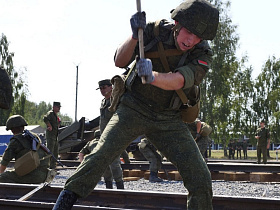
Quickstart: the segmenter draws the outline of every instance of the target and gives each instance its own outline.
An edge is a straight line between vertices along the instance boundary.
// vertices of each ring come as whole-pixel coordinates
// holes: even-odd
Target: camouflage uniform
[[[240,159],[241,159],[241,155],[242,143],[240,139],[236,144],[237,156],[237,160],[239,155]]]
[[[234,157],[235,153],[235,144],[233,140],[230,140],[230,143],[228,144],[229,152],[229,159],[232,159],[230,158],[235,159]]]
[[[184,181],[184,185],[189,190],[188,203],[188,209],[212,209],[212,185],[210,173],[186,124],[182,122],[179,107],[175,108],[170,108],[170,103],[176,91],[167,91],[151,85],[142,85],[141,78],[137,77],[131,87],[131,91],[127,90],[121,98],[120,104],[102,134],[100,141],[91,154],[87,155],[75,172],[67,181],[65,185],[65,192],[74,192],[80,197],[86,197],[94,188],[105,170],[105,166],[109,165],[115,158],[119,157],[120,153],[135,139],[140,135],[144,134],[161,153],[177,167]],[[193,86],[194,82],[194,73],[199,66],[198,60],[203,60],[209,64],[212,60],[210,51],[207,41],[203,41],[188,53],[193,59],[186,59],[183,66],[176,68],[176,67],[182,56],[176,56],[168,57],[168,61],[171,69],[178,71],[184,76],[185,82],[183,89],[187,90]],[[164,20],[161,23],[160,32],[168,31],[167,40],[163,41],[164,47],[171,49],[176,49],[173,33],[170,29],[175,26]],[[144,36],[144,42],[149,43],[154,37],[153,29],[154,23],[149,23],[145,29]],[[154,71],[165,72],[159,58],[152,59]],[[158,51],[156,46],[150,50]],[[60,205],[59,201],[56,205]],[[207,71],[207,66],[204,70]],[[195,52],[195,59],[193,56]],[[136,49],[136,55],[138,50]]]
[[[205,157],[206,159],[205,154],[205,153],[209,144],[211,141],[210,137],[208,136],[200,136],[200,137],[196,139],[196,136],[197,132],[197,125],[198,121],[200,121],[201,120],[197,119],[192,123],[187,123],[187,125],[194,139],[195,139],[200,152],[204,159]]]
[[[15,183],[32,184],[36,184],[44,182],[46,180],[49,170],[48,171],[49,164],[49,160],[48,158],[40,161],[40,166],[31,172],[23,176],[18,176],[15,171],[16,170],[8,171],[3,172],[5,173],[0,174],[0,182],[3,183]],[[9,144],[3,155],[1,163],[1,165],[6,166],[8,165],[10,161],[14,158],[16,160],[31,150],[31,140],[27,137],[23,136],[22,134],[18,134],[18,135],[13,136],[10,140]],[[39,158],[41,159],[43,157],[47,156],[47,155],[42,149],[38,149]],[[39,138],[36,134],[32,133],[35,136],[39,139]]]
[[[268,139],[270,138],[270,134],[268,129],[265,127],[263,128],[258,128],[256,132],[256,136],[260,136],[260,137],[257,142],[257,161],[260,165],[261,161],[261,152],[263,155],[263,163],[266,164],[267,162],[267,149]]]
[[[107,181],[112,181],[112,175],[116,182],[121,182],[123,179],[123,174],[121,166],[120,155],[114,159],[110,165],[105,171],[103,175],[106,182]],[[111,112],[107,109],[109,108],[111,104],[110,102],[110,98],[106,99],[104,98],[102,101],[100,109],[100,121],[99,125],[100,129],[100,133],[102,134],[106,126],[111,118],[113,114],[113,112]]]
[[[43,119],[46,124],[49,123],[50,123],[52,127],[52,131],[46,130],[46,141],[47,141],[46,145],[48,148],[52,153],[57,160],[58,158],[58,151],[59,153],[58,144],[58,138],[57,140],[58,135],[58,131],[59,123],[57,114],[52,110],[45,115]],[[52,157],[50,163],[50,168],[55,169],[56,167],[56,162]]]
[[[247,149],[248,145],[246,140],[244,140],[242,145],[243,151],[244,159],[247,159]]]
[[[162,159],[161,155],[157,153],[156,148],[146,139],[148,138],[143,138],[139,144],[139,150],[150,163],[149,168],[149,170],[153,172],[158,173],[158,171],[161,167],[161,159]],[[147,146],[143,147],[141,146],[141,143],[143,143]]]
[[[90,154],[96,146],[98,144],[99,138],[99,137],[96,138],[88,142],[80,151],[80,153],[84,154],[85,155]],[[108,181],[112,182],[113,178],[112,174],[111,169],[110,167],[107,167],[103,175],[105,182],[109,182]]]
[[[85,155],[89,154],[96,146],[98,142],[99,138],[96,138],[88,142],[87,143],[80,151],[80,153],[84,154]]]

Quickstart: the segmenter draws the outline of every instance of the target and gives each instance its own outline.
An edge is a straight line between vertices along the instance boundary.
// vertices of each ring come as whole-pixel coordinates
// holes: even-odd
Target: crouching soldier
[[[100,132],[100,130],[96,130],[94,133],[94,139],[90,141],[80,150],[79,155],[79,159],[81,163],[83,161],[85,156],[91,153],[97,145],[101,135]],[[107,189],[113,189],[113,178],[115,178],[116,184],[117,189],[124,189],[124,187],[123,182],[118,182],[116,179],[118,178],[113,177],[112,171],[110,166],[108,166],[103,174],[104,179],[106,186]]]
[[[143,155],[150,163],[149,167],[150,173],[149,181],[152,182],[160,182],[164,181],[162,179],[158,177],[158,171],[161,167],[162,162],[162,158],[160,154],[159,154],[154,146],[150,143],[146,137],[145,137],[143,138],[142,138],[140,143],[138,144],[139,148],[139,150]]]
[[[34,150],[34,156],[38,155],[36,159],[37,164],[27,163],[27,167],[20,164],[18,166],[17,161],[24,159],[20,157],[22,157],[34,149],[32,146],[32,139],[28,136],[24,134],[24,126],[27,126],[27,123],[23,117],[19,115],[14,115],[9,117],[6,123],[6,130],[12,130],[13,135],[3,155],[0,166],[0,183],[13,183],[32,184],[36,184],[51,180],[48,180],[53,173],[48,169],[49,165],[49,159],[43,157],[46,157],[46,153],[40,148],[39,144],[36,145],[36,153]],[[9,171],[5,171],[8,164],[15,157],[15,169]],[[32,133],[36,138],[40,141],[39,137],[36,134]],[[31,167],[35,168],[28,172],[27,168]]]

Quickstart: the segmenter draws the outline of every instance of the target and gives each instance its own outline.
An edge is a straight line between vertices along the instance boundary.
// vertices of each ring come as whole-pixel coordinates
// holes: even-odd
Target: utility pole
[[[75,122],[77,122],[77,104],[78,90],[78,69],[79,65],[77,65],[76,68],[76,95],[75,110]]]

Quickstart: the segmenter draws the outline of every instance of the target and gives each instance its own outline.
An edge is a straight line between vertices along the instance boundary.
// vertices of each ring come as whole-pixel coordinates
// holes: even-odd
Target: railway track
[[[247,173],[256,172],[280,173],[280,167],[279,163],[259,164],[253,163],[255,162],[232,161],[215,161],[211,162],[207,162],[207,165],[210,171],[214,172],[223,171],[245,172]],[[147,161],[131,161],[131,163],[129,164],[121,164],[122,169],[126,169],[130,170],[134,169],[145,170],[149,170],[149,162]],[[80,163],[79,161],[73,160],[64,160],[60,161],[67,167],[62,168],[60,167],[57,168],[60,170],[77,167]],[[168,162],[163,162],[162,170],[163,169],[170,171],[176,171],[177,169],[172,163]]]
[[[87,198],[78,200],[73,208],[74,210],[91,209],[133,209],[147,209],[154,210],[152,209],[170,210],[185,209],[187,195],[182,193],[171,193],[153,192],[139,191],[117,190],[95,189]],[[25,201],[18,201],[21,197],[36,188],[39,185],[13,184],[0,184],[0,203],[1,209],[10,210],[52,209],[53,206],[58,195],[62,189],[62,186],[48,186],[41,190],[36,192],[32,197]],[[279,209],[280,203],[279,199],[258,198],[246,197],[213,196],[213,206],[214,210],[232,210],[236,209],[257,210],[269,209],[274,210]]]

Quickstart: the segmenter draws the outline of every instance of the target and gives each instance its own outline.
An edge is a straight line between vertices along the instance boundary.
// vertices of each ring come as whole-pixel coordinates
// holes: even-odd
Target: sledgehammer
[[[140,28],[138,30],[139,47],[140,58],[144,58],[144,45],[143,34],[143,30],[144,29]],[[137,12],[141,12],[141,0],[136,0],[137,8]],[[142,79],[142,83],[145,84],[146,82],[145,77],[143,76],[140,78]]]

